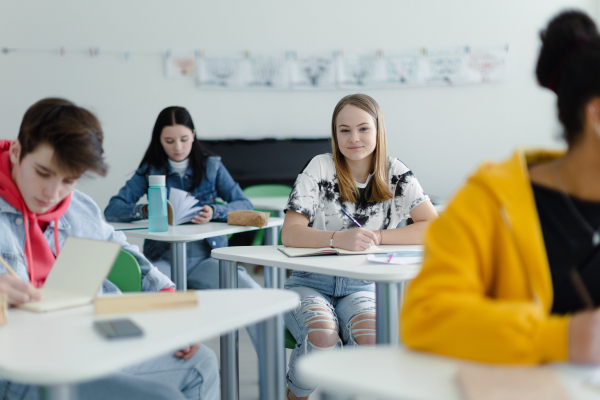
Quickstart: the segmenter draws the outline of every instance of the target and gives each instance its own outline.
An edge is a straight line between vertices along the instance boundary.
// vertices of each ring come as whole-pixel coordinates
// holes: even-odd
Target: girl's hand
[[[182,360],[187,360],[192,357],[193,357],[197,350],[199,349],[200,343],[196,343],[177,352],[173,355],[176,357],[184,359]]]
[[[362,228],[355,228],[336,232],[333,237],[333,247],[353,251],[362,251],[368,249],[373,245],[379,243],[379,237],[372,231]]]
[[[17,305],[28,302],[41,300],[40,292],[31,285],[31,284],[13,276],[6,274],[2,274],[0,277],[0,293],[5,294],[9,305]]]
[[[569,329],[568,358],[570,362],[589,364],[596,364],[600,363],[600,313],[596,311],[584,311],[573,315],[569,323]]]
[[[197,216],[195,216],[191,222],[199,224],[202,224],[208,222],[212,219],[213,214],[213,210],[211,206],[205,205],[202,210],[201,210]]]

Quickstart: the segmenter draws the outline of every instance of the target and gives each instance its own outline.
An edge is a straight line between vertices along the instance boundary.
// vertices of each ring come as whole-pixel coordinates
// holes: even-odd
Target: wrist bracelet
[[[331,248],[335,247],[333,245],[333,237],[336,232],[337,231],[334,231],[330,239],[330,246]]]

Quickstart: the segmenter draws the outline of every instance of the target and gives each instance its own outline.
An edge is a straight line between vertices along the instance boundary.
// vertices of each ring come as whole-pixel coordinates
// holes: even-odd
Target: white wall
[[[512,72],[510,82],[498,84],[366,91],[382,106],[388,130],[389,152],[412,168],[428,193],[446,197],[452,193],[481,159],[502,159],[518,144],[560,146],[553,94],[536,86],[533,70],[539,47],[538,33],[551,16],[566,6],[596,10],[594,0],[452,0],[360,0],[246,1],[172,0],[168,1],[132,0],[73,1],[39,0],[16,1],[0,0],[0,48],[57,49],[64,45],[68,55],[14,52],[0,57],[0,118],[3,138],[15,139],[23,113],[34,102],[46,96],[63,96],[97,113],[106,133],[105,148],[111,171],[106,179],[82,180],[78,185],[103,208],[137,166],[148,143],[155,118],[164,106],[183,105],[191,111],[200,137],[312,137],[329,135],[330,114],[345,91],[305,92],[202,92],[191,82],[164,79],[162,56],[165,50],[252,51],[257,53],[286,50],[315,51],[342,49],[347,51],[398,50],[422,47],[511,44]],[[70,49],[84,49],[90,46],[100,46],[100,57],[68,54]],[[132,59],[106,54],[106,50],[132,50]]]

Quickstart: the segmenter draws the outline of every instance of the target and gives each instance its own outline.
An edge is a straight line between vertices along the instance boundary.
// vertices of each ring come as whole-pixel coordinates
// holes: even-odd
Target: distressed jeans
[[[374,284],[360,281],[354,281],[357,290],[361,285],[363,290],[358,290],[343,296],[334,296],[325,294],[321,291],[310,287],[298,286],[301,280],[291,278],[285,288],[297,292],[300,296],[300,306],[285,315],[285,324],[296,340],[296,346],[293,350],[290,358],[287,379],[287,385],[296,396],[303,397],[310,395],[316,387],[301,379],[296,373],[296,361],[301,355],[317,350],[328,350],[340,347],[344,345],[357,346],[355,338],[362,335],[375,335],[375,330],[358,327],[355,318],[363,314],[374,317],[363,321],[374,321],[375,307]],[[308,339],[309,332],[322,330],[331,331],[331,329],[317,329],[308,327],[313,323],[322,321],[334,322],[339,340],[332,346],[325,348],[315,346]],[[318,277],[318,274],[310,274]]]

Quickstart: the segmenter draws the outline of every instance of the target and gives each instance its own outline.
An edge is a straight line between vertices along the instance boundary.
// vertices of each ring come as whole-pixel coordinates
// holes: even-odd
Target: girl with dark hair
[[[508,161],[484,164],[457,193],[439,220],[432,224],[426,236],[423,270],[409,287],[403,310],[401,327],[404,343],[416,349],[485,362],[528,364],[566,360],[579,363],[600,363],[600,313],[594,309],[600,302],[600,40],[596,26],[589,16],[579,11],[567,11],[556,16],[541,33],[542,46],[536,68],[538,83],[557,94],[558,117],[564,128],[564,137],[568,145],[566,152],[518,150]]]
[[[191,222],[200,224],[212,221],[227,221],[227,211],[242,209],[252,209],[252,205],[220,161],[220,157],[211,155],[203,149],[200,142],[196,137],[195,127],[188,111],[182,107],[167,107],[159,114],[154,127],[150,144],[135,174],[110,201],[104,212],[107,221],[115,221],[128,222],[147,218],[147,205],[137,204],[138,200],[148,192],[148,175],[166,175],[167,193],[172,188],[184,190],[195,196],[203,208]],[[218,262],[210,256],[211,249],[227,246],[226,235],[189,243],[187,247],[187,280],[189,288],[200,289],[215,289],[219,287]],[[144,240],[144,254],[157,266],[165,272],[169,271],[170,259],[170,244],[165,242]],[[260,286],[248,275],[243,267],[238,267],[238,280],[240,288],[259,288]],[[217,198],[223,199],[226,204],[217,204]],[[255,341],[255,335],[251,334],[251,338]]]
[[[420,244],[429,221],[437,217],[436,211],[411,170],[399,160],[388,156],[387,151],[385,126],[381,110],[374,99],[364,94],[354,94],[342,98],[335,107],[332,118],[332,154],[324,154],[314,157],[306,166],[297,179],[287,205],[282,234],[283,244],[294,247],[332,247],[350,250],[365,250],[374,244]],[[315,388],[295,373],[297,357],[308,352],[333,348],[341,345],[375,345],[375,304],[374,283],[346,278],[294,271],[284,288],[298,292],[301,300],[300,307],[285,315],[285,324],[298,342],[290,357],[288,377],[288,399],[307,398]],[[410,216],[415,223],[405,227],[397,228],[401,220]]]

